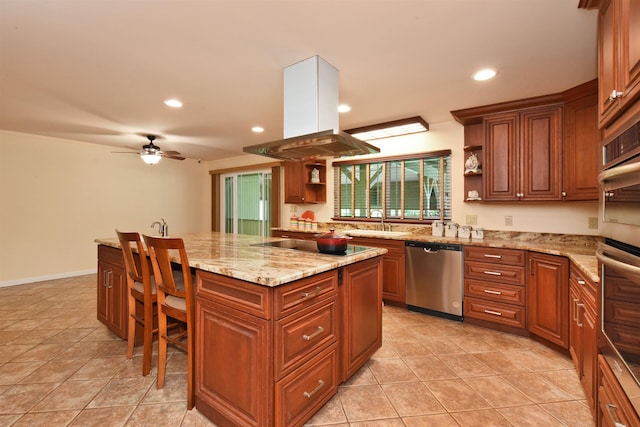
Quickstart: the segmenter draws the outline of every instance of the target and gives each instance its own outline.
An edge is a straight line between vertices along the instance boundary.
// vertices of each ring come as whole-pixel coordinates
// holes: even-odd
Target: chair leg
[[[195,357],[194,340],[194,328],[191,321],[188,321],[187,326],[187,342],[188,376],[187,405],[187,409],[190,410],[194,407],[195,403],[194,386],[194,361]]]
[[[166,366],[167,350],[167,342],[166,338],[167,330],[167,316],[162,310],[160,304],[158,304],[158,362],[157,389],[164,388]]]
[[[152,356],[153,327],[153,303],[146,303],[144,307],[144,316],[143,339],[143,359],[142,372],[143,376],[147,376],[150,373]]]
[[[129,313],[128,324],[127,347],[127,358],[131,359],[133,356],[135,337],[135,328],[136,324],[135,315],[135,299],[131,293],[130,288],[128,291],[128,307]]]

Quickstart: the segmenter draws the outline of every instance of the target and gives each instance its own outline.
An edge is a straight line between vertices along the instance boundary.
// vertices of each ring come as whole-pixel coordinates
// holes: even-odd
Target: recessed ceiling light
[[[363,141],[368,141],[377,139],[386,138],[417,133],[429,131],[429,124],[420,116],[414,117],[366,126],[343,131]]]
[[[168,99],[164,101],[165,105],[175,108],[179,108],[183,106],[183,103],[180,101],[176,99]]]
[[[259,126],[253,126],[251,130],[256,133],[260,133],[264,131],[264,128]]]
[[[473,75],[474,80],[480,81],[487,80],[492,78],[496,75],[496,71],[492,69],[484,69],[477,72]]]
[[[351,107],[350,106],[345,104],[342,104],[338,106],[338,112],[343,113],[345,113],[351,111]]]

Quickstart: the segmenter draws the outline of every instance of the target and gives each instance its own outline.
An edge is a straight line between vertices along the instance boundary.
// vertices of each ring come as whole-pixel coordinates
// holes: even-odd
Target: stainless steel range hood
[[[381,151],[376,147],[338,130],[338,71],[327,62],[318,56],[314,56],[284,69],[284,139],[243,148],[244,152],[285,160],[303,160],[316,157],[329,156],[338,157],[377,153]]]

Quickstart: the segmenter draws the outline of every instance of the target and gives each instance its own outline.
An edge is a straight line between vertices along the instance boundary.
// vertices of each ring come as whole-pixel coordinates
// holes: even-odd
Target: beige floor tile
[[[533,404],[529,398],[500,376],[489,376],[485,377],[481,377],[465,378],[464,381],[487,401],[491,406],[495,408]]]
[[[506,380],[536,403],[545,403],[559,401],[571,400],[572,397],[550,382],[545,379],[540,373],[527,373],[523,374],[512,374],[502,376]]]
[[[382,346],[372,357],[373,359],[388,358],[395,358],[399,357],[398,353],[397,353],[395,348],[387,341],[383,340]]]
[[[140,376],[136,378],[120,378],[110,380],[87,406],[87,408],[91,408],[117,406],[129,406],[139,404],[155,380],[154,378],[144,377]]]
[[[61,331],[47,340],[46,343],[74,343],[80,341],[92,332],[95,329],[89,328],[69,328]]]
[[[86,358],[84,359],[74,359],[64,360],[56,359],[45,362],[37,369],[30,374],[18,382],[22,383],[60,382],[62,382],[66,380],[91,359]],[[44,362],[33,362],[36,363],[42,363]]]
[[[391,403],[401,417],[414,416],[441,413],[447,412],[422,382],[406,382],[408,383],[387,384],[383,384],[382,388]]]
[[[433,354],[439,356],[443,355],[456,354],[462,354],[466,353],[463,349],[453,342],[448,338],[438,338],[428,337],[422,341]]]
[[[23,414],[12,414],[4,415],[0,414],[0,426],[4,427],[8,427],[13,425],[17,420],[23,416]]]
[[[318,426],[327,425],[344,424],[348,422],[338,395],[335,395],[309,420],[305,424],[305,426]]]
[[[92,359],[88,362],[73,375],[69,378],[72,380],[101,379],[113,377],[122,367],[126,362],[126,357],[123,356],[119,357],[97,357]]]
[[[418,379],[414,373],[401,358],[391,358],[389,359],[374,359],[370,361],[369,368],[380,384],[411,381],[417,381]]]
[[[585,400],[585,395],[583,390],[576,370],[572,368],[571,369],[543,372],[539,372],[544,378],[571,396],[576,400]]]
[[[400,357],[410,357],[429,356],[433,356],[433,353],[429,350],[427,346],[420,341],[413,338],[408,338],[406,339],[389,339],[388,341],[389,343]]]
[[[186,414],[187,411],[185,402],[180,402],[176,403],[166,403],[146,405],[138,405],[125,425],[129,427],[146,427],[150,426],[159,427],[171,427],[180,425]]]
[[[399,418],[394,418],[390,419],[386,419],[366,421],[349,423],[349,427],[405,427],[403,421]]]
[[[343,384],[344,386],[367,385],[374,385],[379,383],[369,368],[371,361],[369,361],[353,375]]]
[[[438,358],[453,371],[459,378],[491,375],[495,375],[495,372],[472,354],[451,354],[453,355],[441,356]]]
[[[39,344],[32,347],[32,348],[20,355],[20,361],[47,361],[52,359],[67,349],[67,345],[63,344]]]
[[[0,365],[0,385],[10,385],[19,383],[21,380],[29,375],[47,362],[41,361],[37,361],[33,362],[10,362]]]
[[[511,423],[504,418],[498,411],[491,409],[492,410],[470,411],[452,413],[451,415],[458,423],[462,427],[475,427],[480,426],[503,427],[511,427]]]
[[[32,412],[24,415],[16,422],[11,427],[55,427],[68,425],[77,415],[81,411],[77,410],[64,410],[62,411],[57,411],[36,413]]]
[[[12,361],[21,356],[34,347],[33,345],[2,345],[0,348],[0,362],[7,362]],[[25,360],[19,360],[23,362]]]
[[[482,362],[494,371],[494,372],[502,374],[513,373],[520,373],[531,372],[526,366],[514,360],[510,351],[505,352],[495,351],[490,352],[474,353],[473,356]]]
[[[181,427],[215,427],[215,424],[199,412],[198,412],[196,408],[191,409],[193,410],[188,410],[180,426]]]
[[[340,387],[339,392],[339,396],[346,415],[349,422],[381,419],[398,417],[398,415],[386,396],[381,387],[377,385],[366,385],[364,386]]]
[[[157,388],[156,378],[152,376],[153,384],[148,389],[148,390],[142,401],[143,404],[147,404],[173,402],[184,402],[186,408],[187,392],[187,373],[182,374],[167,374],[165,377],[165,386],[161,389]]]
[[[402,419],[407,427],[459,427],[459,425],[451,415],[447,413],[444,414],[428,415],[416,417],[406,417]]]
[[[88,409],[82,410],[69,426],[70,427],[103,427],[107,426],[112,427],[119,427],[124,426],[126,422],[136,407],[134,406],[119,406],[121,407],[100,408]],[[177,426],[180,424],[174,424]]]
[[[472,410],[489,409],[490,405],[474,390],[461,379],[427,381],[426,384],[429,389],[448,412],[454,412],[466,410]]]
[[[594,425],[591,412],[585,402],[577,401],[568,401],[564,402],[560,402],[543,404],[539,405],[546,410],[565,425],[569,427],[593,427]]]
[[[86,381],[68,381],[62,384],[58,387],[35,406],[33,410],[38,412],[43,411],[82,409],[103,389],[107,382],[106,380],[90,380]]]
[[[450,379],[457,378],[456,374],[449,368],[438,358],[434,356],[430,356],[426,357],[409,357],[404,359],[406,363],[421,381],[441,379]]]
[[[12,386],[3,392],[0,399],[0,414],[12,414],[25,413],[30,410],[58,386],[58,383],[43,383],[41,384],[20,384]]]
[[[497,410],[515,427],[560,427],[564,425],[544,409],[536,405],[527,405],[525,406],[521,406],[506,408],[501,408]]]

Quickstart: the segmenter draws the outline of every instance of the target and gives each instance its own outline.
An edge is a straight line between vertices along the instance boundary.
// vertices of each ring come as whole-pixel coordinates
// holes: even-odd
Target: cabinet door
[[[109,276],[111,272],[110,264],[98,261],[97,286],[97,318],[103,323],[109,325],[111,316],[109,312]]]
[[[98,268],[97,299],[97,318],[121,338],[127,339],[127,327],[128,307],[126,301],[126,291],[127,293],[125,272],[122,267],[109,263],[98,261]]]
[[[528,330],[533,333],[565,349],[569,349],[569,308],[568,299],[569,293],[568,284],[569,280],[568,273],[568,259],[564,257],[531,252],[527,254],[529,261],[527,279],[527,310]]]
[[[581,308],[581,298],[580,289],[574,281],[570,281],[569,297],[570,299],[570,308],[569,312],[570,316],[570,320],[569,337],[570,337],[569,348],[570,354],[579,377],[581,378],[582,366],[582,350],[583,346],[582,339],[582,329],[580,324]]]
[[[385,302],[396,303],[400,305],[406,304],[405,267],[405,246],[404,241],[389,240],[372,238],[361,237],[352,239],[352,244],[357,245],[386,248],[388,252],[382,256],[383,285],[382,286],[383,298]]]
[[[585,200],[597,201],[599,195],[597,178],[599,167],[599,134],[597,122],[597,96],[593,95],[566,104],[564,112],[564,163],[563,167],[564,199],[570,201]]]
[[[618,78],[618,47],[620,35],[618,31],[619,25],[618,18],[620,5],[618,0],[612,0],[603,8],[600,11],[598,22],[598,67],[599,89],[599,124],[601,128],[607,123],[620,102],[618,98],[611,97],[612,92],[620,90]]]
[[[557,106],[533,109],[522,113],[520,118],[521,132],[521,171],[520,198],[524,200],[542,200],[549,201],[562,199],[562,106]]]
[[[640,3],[636,0],[619,0],[621,4],[620,17],[620,33],[621,31],[619,52],[620,58],[620,83],[623,93],[622,102],[625,106],[630,104],[640,93]]]
[[[582,364],[580,374],[582,386],[589,405],[593,412],[595,412],[596,388],[597,356],[597,339],[596,318],[595,313],[585,308],[582,323]]]
[[[347,266],[342,269],[342,283],[340,287],[340,312],[342,316],[341,363],[340,375],[341,381],[345,381],[359,369],[382,345],[382,279],[381,256]]]
[[[301,203],[305,202],[305,187],[304,166],[302,162],[298,161],[284,161],[284,181],[285,203]]]
[[[517,200],[518,186],[517,180],[520,167],[519,162],[518,137],[519,117],[517,113],[507,113],[488,117],[484,120],[485,146],[483,151],[484,159],[483,173],[484,179],[484,200],[491,201]]]

